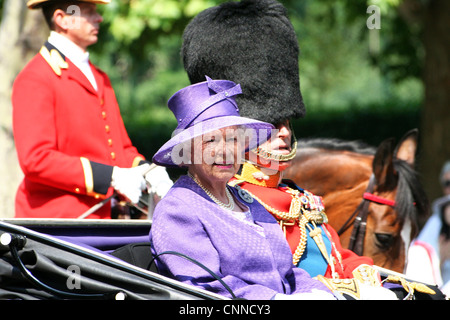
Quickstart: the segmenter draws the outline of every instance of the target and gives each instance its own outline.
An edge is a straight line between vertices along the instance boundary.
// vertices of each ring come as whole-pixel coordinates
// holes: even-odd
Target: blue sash
[[[328,267],[328,264],[326,260],[323,256],[314,240],[310,236],[307,228],[307,241],[306,248],[297,266],[303,269],[309,273],[312,278],[318,275],[324,275]],[[331,257],[331,244],[330,240],[324,230],[322,226],[316,226],[322,229],[322,235],[329,257]]]

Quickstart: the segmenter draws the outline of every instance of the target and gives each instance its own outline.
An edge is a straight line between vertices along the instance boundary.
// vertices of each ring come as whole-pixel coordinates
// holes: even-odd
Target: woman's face
[[[188,167],[190,172],[206,186],[211,186],[220,183],[226,184],[237,172],[241,164],[241,159],[243,158],[244,146],[242,139],[242,130],[235,126],[232,126],[205,134],[201,137],[193,139],[192,144],[192,148],[193,152],[191,158],[191,163]]]

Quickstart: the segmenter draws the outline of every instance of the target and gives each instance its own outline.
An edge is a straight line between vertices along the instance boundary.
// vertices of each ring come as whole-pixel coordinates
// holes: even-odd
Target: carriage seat
[[[158,273],[158,271],[155,263],[151,263],[153,259],[150,244],[149,242],[141,242],[137,243],[131,243],[123,246],[117,249],[110,253],[112,255],[124,261],[133,265],[153,272]]]

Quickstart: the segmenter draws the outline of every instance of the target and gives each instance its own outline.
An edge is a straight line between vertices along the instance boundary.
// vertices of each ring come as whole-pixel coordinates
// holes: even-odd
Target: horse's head
[[[285,171],[285,178],[294,180],[299,186],[323,197],[329,224],[339,233],[342,246],[351,249],[360,254],[373,258],[375,264],[399,272],[403,272],[406,260],[406,250],[417,229],[418,219],[423,219],[428,213],[428,203],[420,182],[414,169],[418,135],[417,129],[406,133],[396,147],[392,138],[381,143],[377,149],[356,141],[346,141],[334,139],[310,139],[298,141],[299,148],[290,168]],[[354,218],[358,213],[361,217],[361,211],[366,213],[362,215],[365,222],[356,229],[354,222],[362,221]],[[360,251],[354,249],[353,243],[358,243]]]
[[[408,248],[411,241],[418,231],[418,219],[428,214],[428,202],[414,168],[418,134],[418,130],[411,130],[401,140],[395,148],[393,139],[388,139],[381,143],[376,152],[372,162],[374,184],[372,189],[365,193],[365,201],[370,201],[368,208],[366,232],[364,240],[364,247],[362,254],[373,258],[375,264],[399,272],[403,272]]]

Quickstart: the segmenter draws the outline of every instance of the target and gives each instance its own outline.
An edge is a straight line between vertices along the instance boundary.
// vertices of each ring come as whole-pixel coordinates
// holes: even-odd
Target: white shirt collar
[[[64,36],[52,30],[47,41],[54,46],[76,66],[79,68],[88,79],[97,91],[97,85],[91,69],[89,63],[89,52],[84,52],[80,47],[70,40]]]
[[[64,36],[52,30],[47,41],[57,48],[68,58],[74,63],[79,62],[87,62],[89,59],[89,53],[83,51],[80,47]]]

